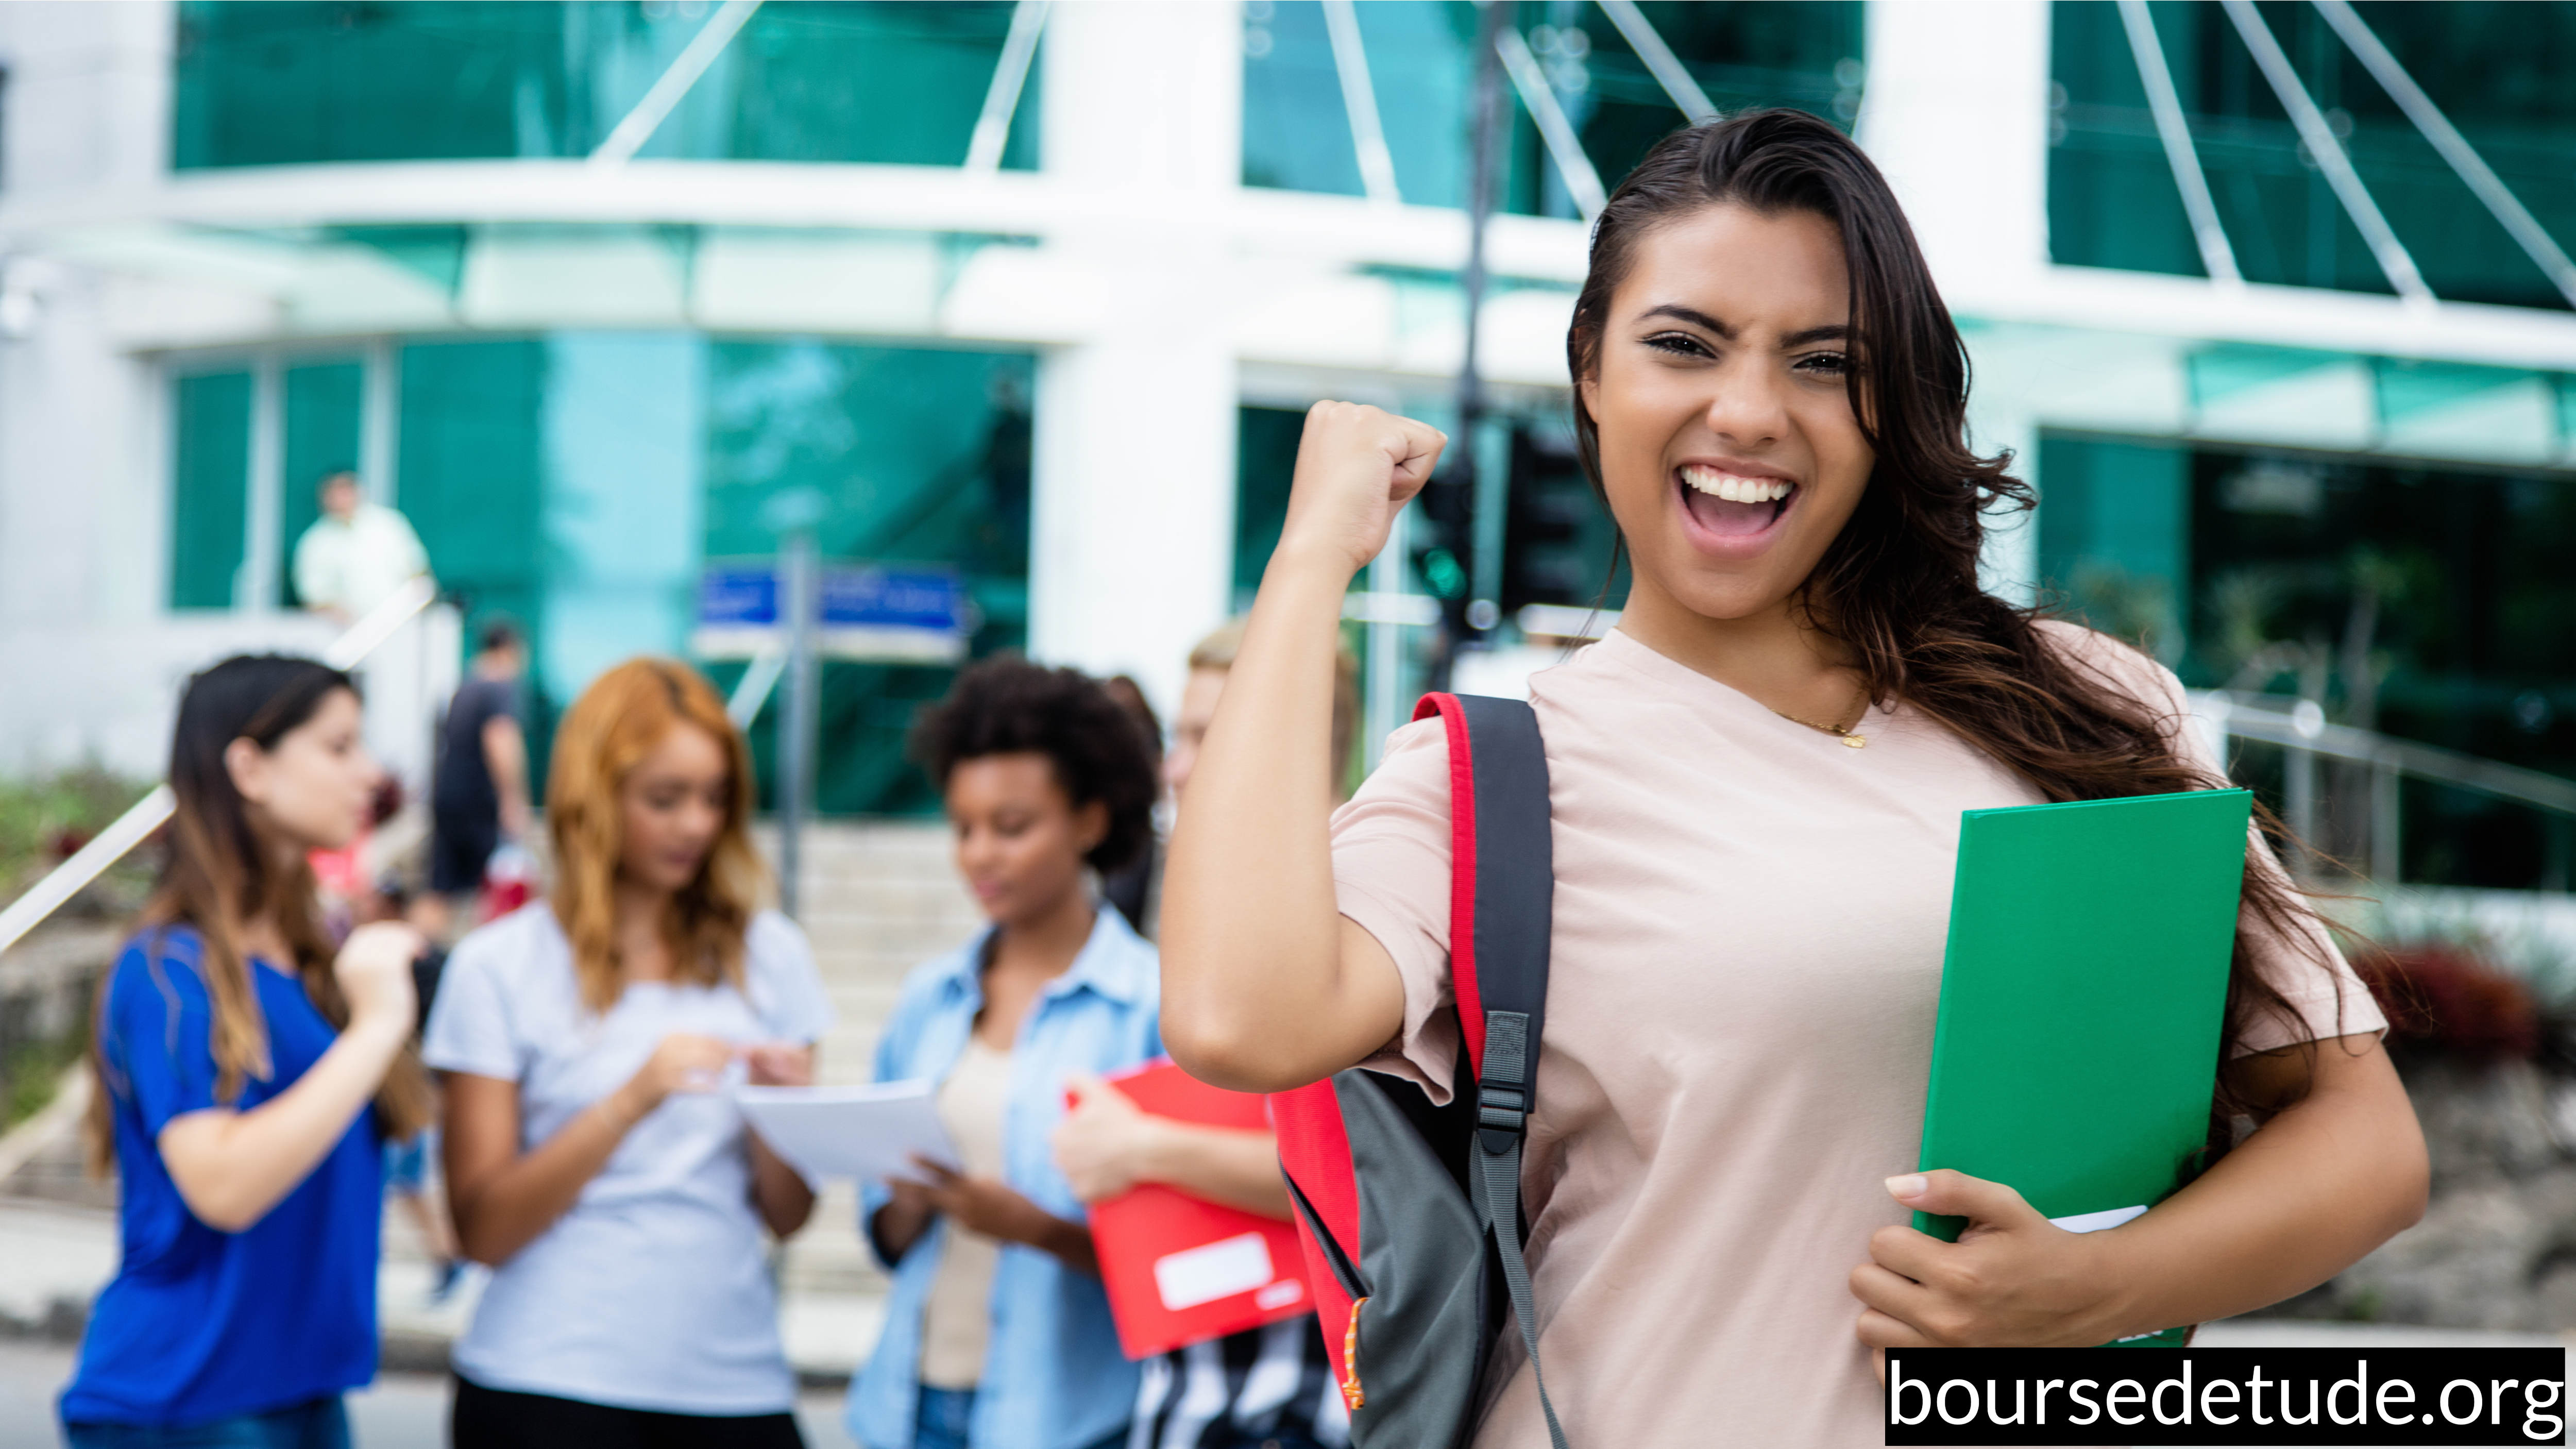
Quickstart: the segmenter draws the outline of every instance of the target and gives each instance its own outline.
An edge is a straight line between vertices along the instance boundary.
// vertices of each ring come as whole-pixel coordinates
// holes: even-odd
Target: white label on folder
[[[1168,1311],[1179,1311],[1267,1286],[1275,1276],[1264,1236],[1256,1231],[1165,1256],[1155,1261],[1154,1272],[1162,1305]]]
[[[2087,1233],[2115,1228],[2141,1216],[2149,1210],[2147,1204],[2049,1219],[2051,1224],[2071,1233]]]

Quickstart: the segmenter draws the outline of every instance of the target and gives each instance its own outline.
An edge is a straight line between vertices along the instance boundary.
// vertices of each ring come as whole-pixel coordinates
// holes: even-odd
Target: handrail
[[[2381,768],[2576,817],[2576,782],[2542,772],[2344,725],[2327,723],[2314,701],[2197,690],[2190,695],[2195,713],[2220,732]]]
[[[166,783],[157,786],[86,845],[4,909],[0,909],[0,954],[6,951],[167,821],[175,810],[175,798]],[[344,670],[358,663],[435,600],[435,585],[424,576],[410,581],[324,649],[321,662]]]
[[[765,706],[786,668],[789,652],[783,641],[773,640],[761,645],[747,666],[727,704],[727,715],[737,729],[747,729]]]

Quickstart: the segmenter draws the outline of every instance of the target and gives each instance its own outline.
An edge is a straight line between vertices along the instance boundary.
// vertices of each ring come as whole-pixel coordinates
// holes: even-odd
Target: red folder
[[[1185,1345],[1314,1311],[1314,1301],[1304,1280],[1302,1246],[1292,1223],[1207,1202],[1160,1184],[1144,1184],[1090,1209],[1090,1223],[1110,1304],[1126,1356],[1139,1360]],[[1148,1114],[1209,1126],[1270,1130],[1265,1097],[1216,1089],[1190,1077],[1166,1058],[1108,1078]]]

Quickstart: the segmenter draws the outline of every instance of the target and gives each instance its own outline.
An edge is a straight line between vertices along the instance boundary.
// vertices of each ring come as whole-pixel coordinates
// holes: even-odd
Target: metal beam
[[[2438,302],[2367,190],[2279,44],[2250,0],[2222,0],[2223,6],[2335,192],[2397,294],[2411,304],[2429,308]]]
[[[1606,204],[1606,194],[1599,177],[1582,148],[1580,139],[1558,102],[1550,82],[1517,28],[1504,26],[1496,36],[1497,51],[1587,227],[1596,220]]]
[[[2532,216],[2374,34],[2346,0],[2312,0],[2318,10],[2428,140],[2569,301],[2576,305],[2576,265]]]
[[[615,166],[632,159],[719,55],[760,4],[762,0],[725,0],[643,97],[587,159],[594,165]]]
[[[1375,97],[1353,0],[1323,0],[1323,9],[1365,194],[1374,202],[1400,204],[1401,198]]]
[[[1019,0],[1013,11],[1009,30],[972,137],[964,168],[969,173],[989,175],[999,170],[1008,135],[1047,15],[1050,0]]]
[[[5,951],[155,831],[175,813],[175,797],[167,784],[159,785],[44,878],[0,912],[0,953]],[[321,662],[336,669],[352,668],[435,599],[435,586],[425,577],[412,580],[322,651]]]
[[[2241,285],[2242,278],[2214,204],[2146,0],[2119,0],[2119,8],[2152,113],[2206,270],[2212,281],[2229,286]]]
[[[1720,114],[1693,77],[1632,0],[1599,0],[1599,5],[1669,97],[1693,124],[1717,119]]]

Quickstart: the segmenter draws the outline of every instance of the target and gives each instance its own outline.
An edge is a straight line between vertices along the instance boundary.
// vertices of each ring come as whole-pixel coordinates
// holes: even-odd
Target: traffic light
[[[1465,621],[1474,564],[1474,488],[1471,465],[1463,462],[1439,471],[1424,487],[1416,503],[1410,539],[1410,555],[1419,588],[1438,602],[1447,638],[1453,642],[1476,637]]]
[[[1581,470],[1568,435],[1524,427],[1513,430],[1500,602],[1507,616],[1532,603],[1585,606],[1601,598],[1616,528]],[[1615,609],[1624,590],[1614,587],[1609,602]]]

